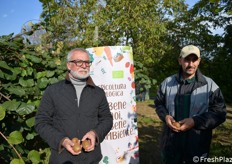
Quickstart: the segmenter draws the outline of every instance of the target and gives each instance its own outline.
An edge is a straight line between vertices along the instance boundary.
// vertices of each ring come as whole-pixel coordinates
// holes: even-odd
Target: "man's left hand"
[[[90,140],[90,146],[86,149],[84,150],[88,152],[89,152],[94,150],[96,142],[96,135],[94,131],[90,131],[84,135],[82,139],[82,141],[86,140],[86,139]]]
[[[193,119],[191,118],[186,118],[178,122],[182,125],[181,126],[179,129],[181,131],[186,131],[193,128],[195,124]]]

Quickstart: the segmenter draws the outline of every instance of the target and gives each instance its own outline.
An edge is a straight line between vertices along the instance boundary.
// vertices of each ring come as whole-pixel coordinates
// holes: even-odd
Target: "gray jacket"
[[[90,77],[87,79],[87,84],[84,88],[81,94],[79,107],[77,106],[77,102],[76,92],[74,87],[68,78],[50,86],[46,89],[41,101],[36,117],[35,128],[38,133],[45,141],[49,145],[51,149],[51,153],[50,162],[52,164],[75,164],[79,163],[88,164],[97,163],[101,160],[102,156],[100,146],[100,144],[96,145],[95,150],[91,152],[87,153],[83,151],[80,155],[74,156],[65,149],[59,153],[61,149],[61,140],[68,136],[71,140],[74,136],[80,139],[90,130],[94,130],[97,135],[97,139],[99,143],[102,142],[107,134],[112,128],[113,120],[105,94],[104,90],[95,85]]]

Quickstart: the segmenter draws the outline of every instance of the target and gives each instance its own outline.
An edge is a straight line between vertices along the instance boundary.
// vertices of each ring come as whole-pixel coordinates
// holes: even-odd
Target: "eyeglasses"
[[[81,67],[85,62],[85,66],[88,67],[92,65],[92,61],[88,61],[78,60],[71,60],[73,61],[68,61],[74,63],[76,66]]]

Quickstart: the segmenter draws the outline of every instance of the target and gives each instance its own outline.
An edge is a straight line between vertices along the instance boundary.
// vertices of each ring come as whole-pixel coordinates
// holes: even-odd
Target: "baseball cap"
[[[178,56],[184,58],[191,54],[195,54],[199,59],[200,55],[200,51],[199,48],[193,45],[188,45],[184,47],[183,47],[180,53],[180,56]]]

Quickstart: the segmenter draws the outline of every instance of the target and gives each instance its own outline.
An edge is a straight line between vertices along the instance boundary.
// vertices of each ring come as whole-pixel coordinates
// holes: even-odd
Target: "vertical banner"
[[[113,122],[113,126],[111,130],[105,138],[105,139],[101,144],[103,157],[100,163],[103,164],[139,164],[139,150],[137,122],[136,107],[134,72],[133,55],[132,48],[127,46],[106,46],[104,47],[96,47],[86,49],[89,51],[91,59],[93,62],[91,68],[91,76],[93,79],[95,84],[103,89],[104,89],[114,121]]]

